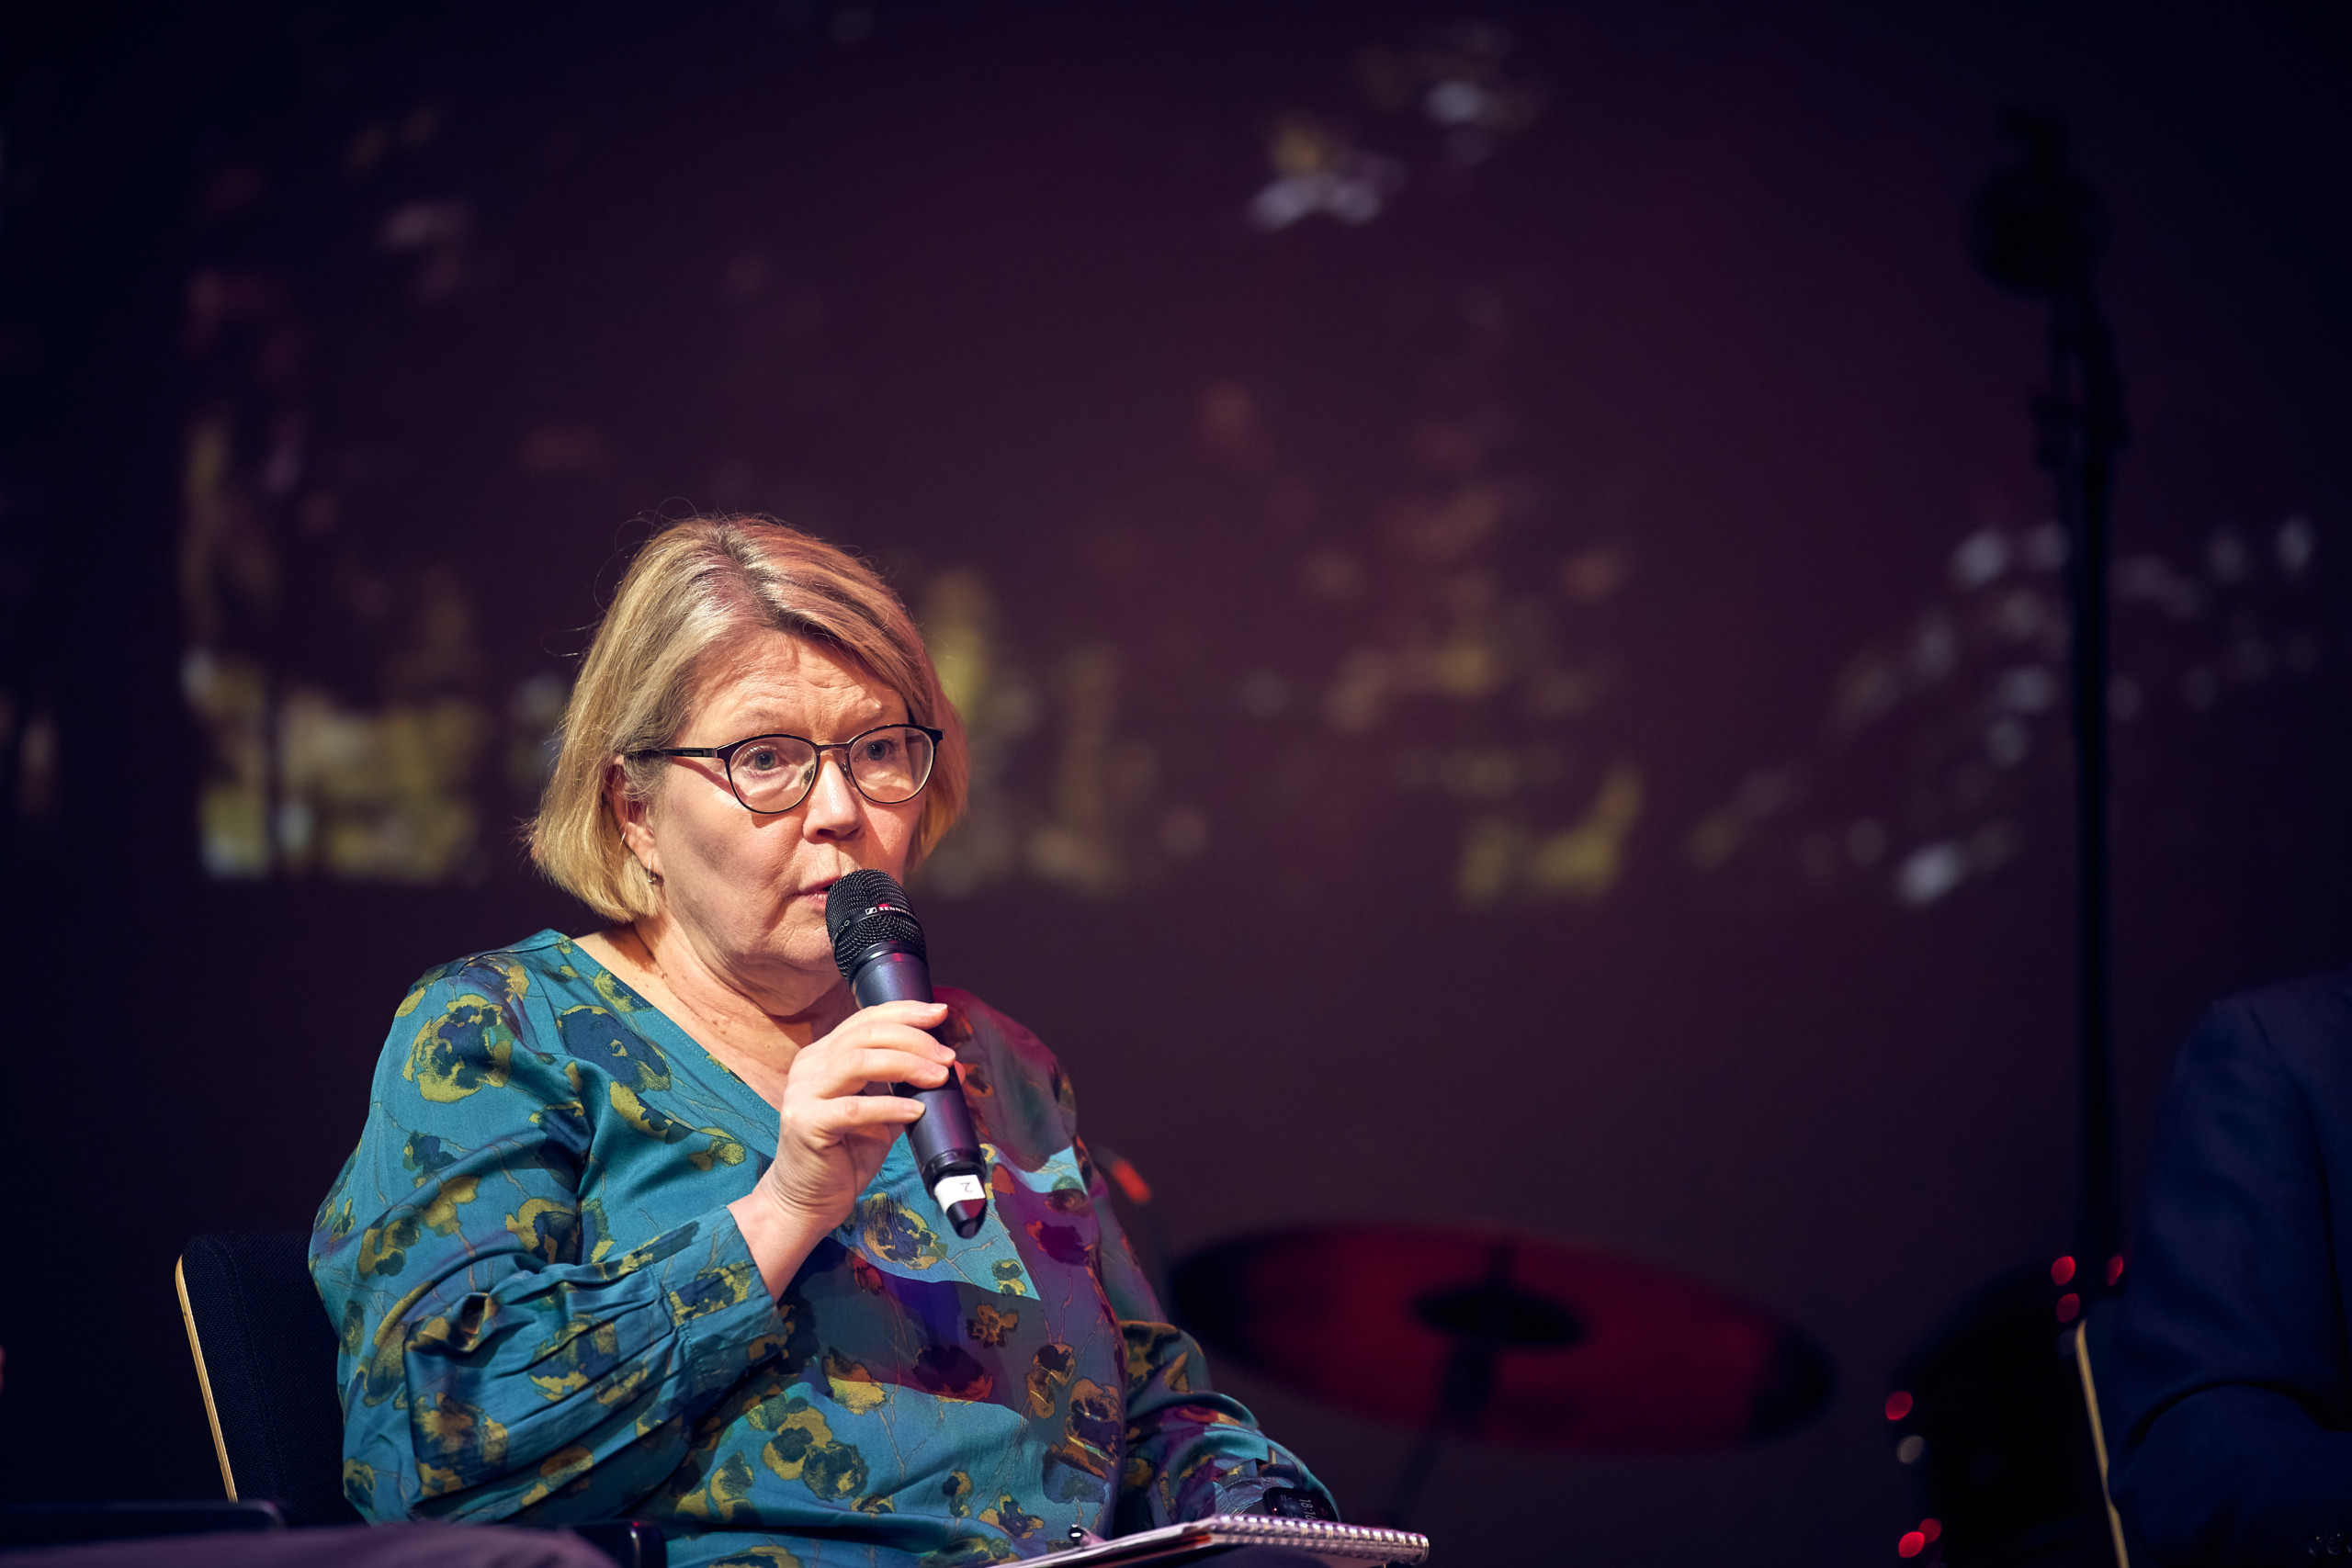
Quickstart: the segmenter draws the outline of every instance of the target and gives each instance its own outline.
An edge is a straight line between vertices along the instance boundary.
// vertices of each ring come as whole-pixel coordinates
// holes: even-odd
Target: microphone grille
[[[861,869],[839,879],[827,893],[826,922],[836,962],[845,977],[854,978],[851,967],[859,955],[884,942],[910,950],[918,957],[928,958],[921,924],[902,886],[886,873]]]

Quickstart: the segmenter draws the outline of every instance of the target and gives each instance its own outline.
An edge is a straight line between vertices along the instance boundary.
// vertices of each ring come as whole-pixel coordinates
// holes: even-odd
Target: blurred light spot
[[[1994,695],[1997,705],[2012,713],[2036,714],[2048,710],[2055,702],[2058,693],[2057,681],[2050,671],[2038,666],[2019,666],[2004,671],[1997,681]]]
[[[1455,637],[1435,650],[1428,667],[1434,689],[1455,698],[1470,699],[1484,696],[1501,685],[1509,671],[1501,649],[1473,631]]]
[[[508,712],[510,729],[505,762],[508,785],[515,794],[531,796],[540,794],[552,773],[560,745],[560,728],[569,696],[569,683],[560,674],[542,671],[517,684],[509,696]]]
[[[1600,672],[1554,669],[1538,671],[1528,676],[1523,689],[1527,710],[1535,716],[1548,718],[1571,716],[1589,712],[1598,702],[1608,682]]]
[[[28,717],[18,739],[16,810],[26,819],[45,820],[54,816],[57,809],[60,743],[58,725],[46,708],[38,708]]]
[[[2019,589],[2001,596],[1994,610],[1993,624],[1996,631],[2009,640],[2021,643],[2033,639],[2056,615],[2056,609],[2041,593],[2030,589]]]
[[[1261,717],[1271,717],[1280,714],[1289,705],[1291,692],[1289,682],[1277,671],[1262,669],[1247,672],[1240,683],[1238,699],[1245,711]]]
[[[1906,1559],[1918,1555],[1925,1548],[1928,1540],[1922,1531],[1913,1530],[1901,1535],[1897,1543],[1897,1551],[1900,1557]]]
[[[1622,547],[1600,546],[1580,552],[1565,560],[1560,570],[1560,590],[1570,602],[1580,604],[1594,604],[1611,596],[1622,587],[1630,574],[1631,558]]]
[[[2197,581],[2178,572],[2162,558],[2143,554],[2117,561],[2112,570],[2112,589],[2115,599],[2122,603],[2143,603],[2154,605],[2177,620],[2192,619],[2202,612],[2206,592]]]
[[[751,300],[762,291],[769,277],[773,257],[771,248],[763,244],[755,244],[734,253],[729,257],[721,272],[719,290],[722,299],[730,303],[740,304]]]
[[[1168,811],[1160,820],[1158,836],[1160,848],[1172,859],[1186,860],[1197,858],[1206,851],[1211,840],[1208,820],[1198,808],[1182,805]]]
[[[280,786],[287,803],[304,807],[305,833],[301,842],[282,840],[275,847],[288,870],[300,872],[312,864],[345,879],[429,883],[469,874],[480,825],[470,784],[488,727],[479,706],[453,696],[363,713],[340,707],[322,692],[295,688],[280,705]]]
[[[2227,656],[2231,673],[2242,682],[2254,682],[2267,679],[2272,671],[2272,658],[2268,646],[2258,636],[2248,634],[2239,637],[2231,646]]]
[[[1845,848],[1849,858],[1857,864],[1866,866],[1874,864],[1883,857],[1887,846],[1887,836],[1882,825],[1873,818],[1861,818],[1850,824],[1845,833]]]
[[[1143,1205],[1152,1201],[1152,1190],[1140,1173],[1125,1156],[1113,1154],[1109,1161],[1109,1174],[1122,1193],[1133,1203]]]
[[[1429,560],[1441,563],[1455,562],[1496,532],[1506,515],[1505,495],[1496,485],[1467,482],[1444,500],[1405,507],[1393,520],[1391,527],[1403,544]]]
[[[2021,836],[2011,824],[2004,821],[1994,821],[1978,828],[1970,837],[1966,847],[1969,874],[1981,876],[1996,869],[2014,855],[2021,840]]]
[[[1337,128],[1311,115],[1291,114],[1278,120],[1269,145],[1269,160],[1277,175],[1250,202],[1250,219],[1261,229],[1277,231],[1318,212],[1351,224],[1363,224],[1382,212],[1386,197],[1404,186],[1405,169],[1396,161],[1355,149]]]
[[[1636,766],[1622,762],[1610,770],[1585,817],[1572,827],[1548,834],[1535,834],[1505,817],[1486,817],[1471,823],[1457,869],[1456,890],[1464,905],[1478,908],[1494,903],[1516,888],[1538,899],[1594,900],[1611,891],[1623,873],[1625,840],[1640,818],[1643,802],[1642,774]]]
[[[2042,571],[2055,571],[2064,566],[2070,552],[2068,539],[2063,528],[2053,522],[2044,524],[2027,533],[2019,542],[2018,557],[2023,565],[2032,570]]]
[[[1364,597],[1371,588],[1371,572],[1362,560],[1342,549],[1326,548],[1308,554],[1302,565],[1302,586],[1309,596],[1336,603],[1351,602]]]
[[[1693,834],[1688,850],[1694,863],[1703,869],[1713,869],[1726,861],[1755,828],[1804,798],[1810,784],[1806,771],[1799,764],[1781,768],[1757,771],[1745,779],[1729,802],[1708,818]]]
[[[1883,1404],[1885,1418],[1890,1421],[1900,1421],[1909,1415],[1914,1405],[1913,1396],[1907,1391],[1896,1391],[1890,1393]]]
[[[1432,85],[1423,98],[1424,111],[1432,122],[1448,127],[1475,123],[1483,118],[1490,104],[1490,95],[1476,83],[1463,80],[1443,80]]]
[[[346,171],[355,175],[365,173],[379,161],[390,144],[389,128],[381,122],[373,122],[363,128],[353,139],[346,151],[345,159]]]
[[[258,477],[264,492],[274,497],[285,497],[300,484],[303,472],[303,443],[305,425],[300,415],[288,414],[280,418],[276,424],[271,450],[263,464]]]
[[[470,209],[464,201],[411,201],[390,211],[379,231],[379,244],[388,252],[421,252],[422,263],[413,286],[417,296],[427,300],[440,299],[455,293],[466,276],[465,252],[471,223]]]
[[[2079,1314],[2081,1303],[2078,1294],[2070,1292],[2059,1297],[2055,1309],[2058,1321],[2063,1324],[2071,1323]]]
[[[2110,1287],[2116,1285],[2123,1274],[2125,1268],[2125,1259],[2121,1254],[2112,1255],[2108,1261],[2105,1271],[2105,1281]]]
[[[2317,541],[2315,530],[2306,518],[2299,515],[2288,519],[2278,529],[2275,543],[2276,556],[2282,569],[2290,576],[2300,576],[2310,564],[2315,552]]]
[[[1458,799],[1489,801],[1500,799],[1515,792],[1520,783],[1517,758],[1508,748],[1463,748],[1445,754],[1438,773],[1446,792]]]
[[[1996,765],[2006,768],[2015,766],[2025,759],[2030,749],[2030,732],[2027,726],[2014,717],[2003,717],[1988,727],[1984,739],[1985,754]]]
[[[1622,876],[1625,841],[1641,816],[1644,795],[1641,770],[1628,762],[1611,767],[1585,818],[1573,828],[1538,840],[1527,874],[1532,890],[1540,896],[1591,900],[1605,895]]]
[[[2216,532],[2209,541],[2206,555],[2208,570],[2216,581],[2226,583],[2238,581],[2247,575],[2251,566],[2251,553],[2244,542],[2234,532],[2224,529]]]
[[[2200,665],[2192,668],[2183,679],[2182,693],[2184,700],[2192,710],[2201,713],[2211,707],[2219,695],[2219,679],[2210,668]]]
[[[1951,621],[1940,615],[1932,615],[1924,618],[1913,634],[1910,659],[1912,669],[1922,682],[1930,682],[1939,680],[1954,668],[1959,656],[1959,637]]]
[[[2076,1270],[2075,1259],[2070,1256],[2062,1256],[2053,1261],[2049,1271],[2052,1285],[2063,1287],[2071,1281]]]
[[[1872,654],[1849,669],[1840,678],[1834,700],[1836,718],[1847,728],[1860,728],[1891,712],[1901,699],[1902,684],[1898,670],[1882,656]]]
[[[1927,1541],[1931,1543],[1939,1538],[1941,1528],[1939,1519],[1930,1517],[1921,1520],[1920,1531]]]
[[[1773,769],[1752,773],[1739,785],[1736,801],[1744,813],[1758,818],[1770,815],[1797,801],[1804,794],[1803,775],[1793,769]]]
[[[1466,832],[1456,874],[1456,894],[1466,907],[1482,908],[1495,903],[1509,890],[1526,852],[1527,836],[1524,829],[1505,818],[1489,817],[1472,821]]]
[[[1894,1451],[1898,1462],[1906,1466],[1916,1463],[1923,1454],[1926,1447],[1926,1439],[1917,1433],[1905,1437],[1897,1445]]]
[[[391,210],[379,231],[379,243],[384,250],[398,252],[454,243],[464,240],[470,228],[470,209],[463,200],[413,200]]]
[[[542,477],[593,471],[602,467],[607,458],[604,440],[594,428],[584,423],[550,421],[536,426],[526,436],[517,457],[523,472]]]
[[[1390,687],[1392,670],[1389,659],[1375,649],[1358,649],[1346,655],[1325,702],[1325,717],[1331,728],[1347,733],[1369,730],[1378,722]]]
[[[1821,829],[1806,833],[1799,847],[1797,858],[1802,868],[1809,877],[1817,882],[1826,881],[1839,867],[1839,858],[1836,845],[1830,834]]]
[[[1914,908],[1922,908],[1939,900],[1959,886],[1967,874],[1967,858],[1961,845],[1948,840],[1924,845],[1911,852],[1902,862],[1896,876],[1896,891],[1901,901]]]
[[[1954,551],[1948,569],[1954,586],[1964,591],[1976,589],[1998,577],[2007,567],[2011,551],[2008,537],[1996,530],[1984,529],[1970,536]]]
[[[1273,455],[1272,444],[1263,431],[1254,396],[1246,386],[1232,380],[1212,381],[1201,393],[1198,425],[1199,436],[1205,450],[1248,468],[1260,468],[1270,462]]]
[[[1029,863],[1035,875],[1100,897],[1123,891],[1129,871],[1121,847],[1120,822],[1150,784],[1157,761],[1148,749],[1136,742],[1120,742],[1114,734],[1121,654],[1114,645],[1097,643],[1076,649],[1064,660],[1059,673],[1057,711],[1062,726],[1060,752],[1057,761],[1053,819],[1030,834]]]
[[[199,215],[207,219],[219,219],[249,206],[260,199],[267,183],[262,170],[251,164],[239,164],[219,171],[206,185],[198,204]]]
[[[309,804],[301,800],[289,800],[281,804],[278,814],[277,840],[279,847],[291,862],[304,863],[311,857],[314,845],[315,816]]]

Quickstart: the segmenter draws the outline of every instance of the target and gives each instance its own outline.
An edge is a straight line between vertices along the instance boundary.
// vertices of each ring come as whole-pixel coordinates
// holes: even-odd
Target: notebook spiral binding
[[[1430,1544],[1428,1537],[1406,1531],[1329,1521],[1253,1515],[1227,1515],[1170,1526],[1090,1546],[1053,1553],[1045,1560],[1058,1568],[1095,1562],[1105,1568],[1126,1562],[1176,1562],[1199,1548],[1260,1545],[1289,1547],[1338,1562],[1419,1564],[1426,1559]]]

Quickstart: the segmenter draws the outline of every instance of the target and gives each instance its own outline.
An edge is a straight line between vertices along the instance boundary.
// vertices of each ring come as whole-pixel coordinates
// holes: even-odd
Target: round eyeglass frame
[[[822,771],[825,752],[837,750],[842,753],[841,765],[846,778],[860,795],[875,805],[901,805],[919,797],[935,769],[939,746],[944,730],[913,723],[895,723],[873,727],[842,742],[820,743],[809,738],[780,732],[762,733],[717,748],[674,748],[647,749],[627,753],[631,758],[707,758],[719,760],[731,794],[745,809],[760,815],[780,815],[796,809],[807,800]],[[801,793],[786,806],[766,808],[753,807],[744,798],[732,775],[732,761],[736,752],[757,740],[791,739],[810,747],[817,755]],[[883,800],[872,795],[858,780],[850,762],[851,749],[866,738],[884,730],[911,729],[925,735],[931,742],[931,761],[910,793],[896,800]]]

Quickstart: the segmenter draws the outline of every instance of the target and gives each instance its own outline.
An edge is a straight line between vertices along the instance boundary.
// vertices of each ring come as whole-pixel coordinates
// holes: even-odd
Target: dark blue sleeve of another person
[[[2098,1377],[2113,1438],[2109,1490],[2127,1521],[2161,1564],[2275,1564],[2345,1554],[2352,1524],[2352,1381],[2337,1259],[2346,1258],[2352,1184],[2352,972],[2226,1001],[2209,1012],[2184,1047],[2160,1117],[2135,1256]]]

